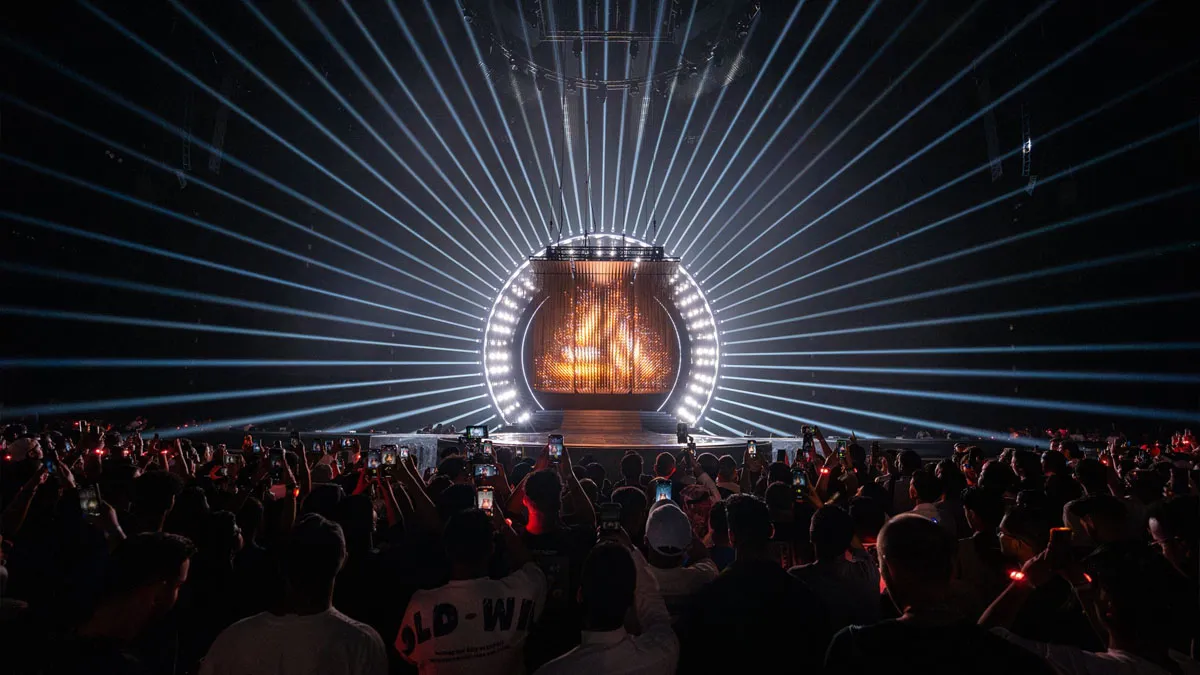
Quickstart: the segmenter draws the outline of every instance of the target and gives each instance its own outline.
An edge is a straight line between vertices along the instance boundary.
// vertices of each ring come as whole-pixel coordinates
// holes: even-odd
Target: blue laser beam
[[[1183,302],[1200,298],[1200,291],[1180,293],[1130,297],[1112,300],[1077,303],[1044,307],[1031,307],[1008,311],[990,312],[963,315],[848,328],[723,342],[728,345],[745,344],[823,336],[863,333],[869,332],[954,324],[970,322],[1044,315],[1126,307],[1133,307],[1149,304]]]
[[[957,355],[974,354],[1061,353],[1153,352],[1168,351],[1193,351],[1200,350],[1200,342],[1152,342],[1148,343],[1103,343],[1052,345],[1020,345],[957,347],[936,347],[893,349],[752,352],[734,352],[722,351],[723,357],[836,356],[914,355],[949,354]]]
[[[856,373],[873,374],[910,375],[941,377],[958,377],[1033,380],[1171,384],[1200,384],[1200,375],[1192,374],[1159,373],[1099,372],[1050,370],[1010,370],[955,368],[860,367],[836,366],[799,366],[772,364],[727,364],[723,367],[728,369],[773,370],[789,370],[809,372]],[[796,386],[804,386],[808,382],[796,382]]]
[[[1015,196],[1023,190],[1012,190],[894,238],[884,243],[858,252],[819,269],[824,270],[842,265],[891,245],[897,244]],[[1164,139],[1189,128],[1191,120],[1173,126],[1096,156],[1069,169],[1049,175],[1042,183],[1050,183],[1070,175],[1075,171],[1081,171],[1149,144]],[[1070,226],[1094,217],[1098,217],[1124,210],[1129,204],[1140,205],[1172,197],[1195,188],[1194,185],[1175,189],[1140,200],[1102,210],[1033,230],[1034,235]],[[719,311],[725,311],[768,293],[774,292],[792,283],[788,281],[724,306]],[[907,206],[906,204],[851,231],[856,232]],[[743,288],[748,284],[744,284],[716,298],[716,302]],[[806,257],[823,247],[810,249],[796,259]],[[819,272],[815,271],[796,277],[796,281]]]
[[[290,410],[269,412],[248,416],[192,425],[185,429],[168,429],[157,432],[160,438],[168,439],[181,436],[264,424],[272,421],[306,417],[394,402],[439,393],[438,391],[407,394]],[[424,407],[406,412],[396,416],[397,419],[463,403],[481,398],[477,396]],[[353,427],[330,430],[330,434],[356,431]]]
[[[553,55],[559,99],[559,110],[562,122],[561,127],[565,148],[561,148],[559,152],[564,152],[567,165],[570,171],[571,194],[573,198],[580,235],[584,232],[585,227],[582,212],[582,205],[578,192],[578,181],[574,151],[573,128],[569,128],[570,118],[564,82],[565,77],[558,45],[554,44],[551,50]],[[545,8],[552,24],[557,26],[554,9],[555,3],[549,3]],[[564,204],[562,219],[567,221],[567,228],[570,234],[575,234],[574,227],[566,216]],[[563,189],[562,182],[564,177],[559,175],[560,193]]]
[[[603,232],[606,221],[605,215],[607,176],[608,98],[606,90],[605,98],[601,102],[602,115],[601,134],[602,145],[601,150],[601,161],[600,184],[601,190],[599,228]],[[606,82],[608,80],[609,58],[609,41],[605,39],[603,47],[603,76]],[[606,0],[604,4],[604,30],[607,35],[610,29],[610,3]]]
[[[643,97],[636,140],[634,144],[634,156],[629,182],[632,191],[637,182],[640,154],[652,92],[648,80],[647,89]],[[672,79],[663,116],[647,172],[651,173],[655,165],[677,85],[677,79]],[[655,26],[655,40],[651,52],[650,64],[647,72],[652,74],[655,70],[659,49],[665,3],[660,1],[658,16]],[[693,0],[683,37],[685,41],[691,34],[697,7],[699,0]],[[622,231],[629,231],[628,225],[630,209],[633,200],[629,198],[626,202],[622,223]],[[641,221],[641,211],[644,204],[646,189],[635,216],[634,226],[632,231],[637,237],[638,225]],[[674,68],[678,71],[682,63],[684,53],[681,49]],[[642,236],[644,240],[651,226],[648,222]]]
[[[492,136],[485,118],[475,99],[471,86],[467,82],[453,50],[428,0],[422,0],[425,10],[446,53],[447,60],[453,69],[482,128],[489,145],[497,157],[502,171],[516,198],[517,203],[525,217],[525,222],[531,226],[534,221],[527,208],[522,194],[508,169],[507,164]],[[484,77],[486,86],[500,117],[500,125],[504,130],[517,157],[517,163],[525,179],[537,211],[541,213],[536,193],[533,189],[523,162],[507,124],[507,119],[503,112],[490,78]],[[480,64],[484,62],[474,38],[474,34],[468,28],[469,40],[473,52]],[[525,235],[525,227],[517,229],[526,244],[525,252],[532,252],[534,248]],[[463,17],[462,7],[456,2],[459,16]]]
[[[254,301],[125,280],[60,269],[46,268],[14,262],[0,262],[0,269],[17,274],[39,276],[52,279],[159,295],[266,312],[335,322],[434,337],[445,340],[461,341],[478,344],[481,340],[421,329],[287,307]],[[477,353],[478,349],[464,349],[418,345],[409,345],[429,350],[468,353]]]
[[[5,218],[60,233],[96,241],[169,259],[188,263],[269,283],[277,284],[365,305],[410,316],[448,324],[468,330],[478,332],[480,327],[446,320],[364,299],[290,281],[275,276],[262,274],[237,267],[225,265],[208,260],[85,230],[55,222],[8,211],[0,210],[0,218]]]
[[[1192,241],[1183,243],[1150,248],[1137,251],[1067,264],[1061,264],[1038,270],[1008,275],[926,291],[888,298],[785,319],[762,323],[751,326],[722,330],[726,334],[807,320],[903,303],[1041,278],[1141,260],[1186,251],[1200,246],[1200,242]]]
[[[591,181],[591,177],[590,124],[588,108],[588,91],[580,91],[580,98],[583,117],[583,127],[582,134],[584,141],[585,177],[586,187],[585,194],[588,201],[587,210],[588,227],[583,231],[587,232],[595,230]],[[588,49],[582,49],[579,55],[581,73],[585,77],[589,74],[588,63]],[[577,0],[578,27],[581,35],[585,32],[583,0]]]
[[[882,0],[873,0],[833,53],[827,60],[782,121],[775,125],[775,129],[741,174],[735,185],[726,192],[726,202],[730,196],[753,171],[763,156],[799,111],[810,95],[878,7]],[[688,232],[731,168],[751,135],[765,115],[770,105],[770,100],[754,121],[701,202],[696,208],[690,220],[681,233],[679,244],[681,245]],[[681,220],[712,165],[716,155],[734,127],[732,123],[729,128],[692,191],[680,212]],[[801,56],[813,38],[836,3],[833,3],[822,17],[801,50]],[[923,5],[918,5],[914,13]]]
[[[617,226],[618,200],[622,192],[623,184],[621,178],[623,163],[623,151],[626,123],[626,112],[630,95],[629,89],[625,87],[622,91],[622,98],[615,170],[612,213],[611,231],[616,232]],[[631,52],[627,48],[625,56],[624,81],[630,80],[633,57]],[[629,24],[627,30],[632,33],[635,25],[636,9],[637,0],[633,0],[630,15]],[[648,84],[644,95],[648,96],[653,95]],[[659,1],[659,12],[661,16],[663,0]],[[621,231],[624,232],[624,222],[621,222]]]
[[[519,230],[521,225],[502,189],[491,172],[474,142],[472,134],[467,130],[457,110],[451,102],[440,80],[434,72],[428,59],[411,31],[407,22],[396,8],[393,0],[388,0],[387,5],[389,11],[417,58],[443,104],[447,109],[452,119],[474,157],[481,167],[486,178],[499,197],[501,204],[511,219],[515,228]],[[521,248],[506,227],[501,229],[512,243],[514,248],[518,250]],[[499,221],[499,219],[488,205],[489,212]],[[486,206],[489,201],[480,196]],[[402,87],[407,91],[407,86]]]
[[[789,419],[800,422],[803,424],[816,426],[848,435],[857,432],[861,434],[861,430],[853,430],[849,428],[835,425],[825,421],[789,416]],[[796,437],[796,433],[789,433],[752,420],[746,419],[725,411],[717,409],[717,411],[737,421],[752,425],[761,428],[778,435],[786,437]],[[862,436],[868,440],[871,436]],[[709,420],[714,421],[710,416]]]
[[[1200,420],[1200,412],[1194,411],[1165,409],[1028,398],[892,388],[833,384],[821,382],[797,382],[764,378],[752,378],[722,375],[722,379],[769,384],[779,384],[803,387],[944,401],[1061,411],[1100,415],[1109,415],[1178,422],[1192,422]],[[747,391],[728,389],[742,393],[753,393]],[[765,394],[755,394],[771,398],[776,398]]]
[[[0,368],[89,369],[100,368],[135,369],[160,368],[279,368],[308,367],[385,367],[408,366],[468,366],[476,369],[480,361],[422,361],[400,360],[308,360],[286,359],[177,359],[85,358],[57,358],[51,359],[29,358],[0,359]],[[477,372],[467,374],[475,377]]]
[[[872,411],[762,394],[723,387],[718,388],[722,390],[748,394],[848,414],[921,427],[946,430],[966,436],[981,438],[1005,438],[1007,442],[1017,445],[1036,446],[1037,440],[1026,437],[1010,437],[1007,432],[964,426],[933,420],[886,414]],[[721,397],[715,397],[720,401],[764,413],[804,423],[803,419],[786,413]]]
[[[468,267],[388,211],[310,158],[222,94],[206,84],[192,73],[172,60],[87,0],[77,0],[86,8],[114,29],[229,108],[243,118],[304,159],[358,197],[386,218],[401,227],[436,252],[472,274]],[[340,139],[225,40],[176,0],[167,0],[187,19],[254,75],[278,96],[392,192],[437,228],[438,223]],[[456,277],[365,228],[353,224],[356,230],[435,273],[485,297],[489,297]],[[489,288],[496,288],[484,282]]]
[[[487,393],[477,396],[460,399],[451,402],[433,405],[417,409],[354,422],[332,429],[331,433],[345,433],[361,428],[371,428],[377,425],[391,422],[455,405],[459,405],[487,397]],[[485,406],[467,414],[473,414],[491,407]]]
[[[6,161],[42,174],[51,176],[68,183],[89,189],[201,228],[271,252],[280,254],[396,293],[416,300],[420,300],[453,312],[481,321],[483,317],[404,291],[370,278],[343,270],[335,266],[281,248],[201,220],[104,187],[0,152],[0,161]],[[456,326],[466,327],[467,325],[421,313],[393,308],[398,312]],[[39,225],[51,222],[5,211],[7,217],[22,220],[30,224]],[[287,224],[326,240],[326,236],[307,229],[295,222],[284,219]],[[126,147],[119,144],[106,144],[123,151]],[[146,157],[137,152],[127,155],[142,159]],[[156,163],[157,168],[169,171],[170,167]],[[103,137],[94,137],[103,143]],[[339,246],[355,251],[343,244]],[[341,243],[329,238],[331,243]],[[7,99],[0,93],[0,100]]]
[[[493,407],[489,404],[440,421],[437,423],[444,425],[450,424],[472,415],[491,409]],[[479,426],[484,424],[497,416],[494,414],[485,420],[475,424]]]
[[[505,265],[494,252],[477,237],[471,229],[425,182],[419,175],[332,84],[250,0],[241,0],[246,7],[305,68],[338,102],[418,184],[422,186],[434,199],[502,269]],[[470,213],[472,217],[490,233],[483,220],[440,167],[440,163],[425,150],[424,145],[399,118],[393,109],[366,77],[356,63],[305,3],[301,0],[298,4],[307,17],[341,57],[343,61],[355,74],[401,131]],[[503,281],[503,276],[494,271],[467,248],[463,247],[464,252],[499,281]],[[509,265],[515,266],[515,262],[509,255]],[[441,230],[447,238],[454,238],[447,232]],[[496,246],[502,246],[497,238]]]
[[[36,51],[0,35],[1,42],[63,75],[95,91],[114,103],[129,110],[180,138],[191,138],[190,134],[148,110],[131,102],[113,91],[48,59]],[[229,152],[223,152],[224,161],[236,167],[345,225],[357,231],[367,232],[364,228],[243,162]],[[455,298],[483,309],[488,308],[407,271],[381,261],[333,239],[301,226],[305,231],[385,266],[420,283],[433,287]],[[220,189],[194,176],[189,176],[189,180],[284,222],[289,222],[281,216]],[[54,120],[85,135],[98,139],[102,137],[0,92],[0,96]],[[310,164],[335,181],[341,180],[276,134],[272,137],[287,146]],[[122,147],[124,154],[136,157],[161,168],[166,166],[119,143],[109,142],[110,147]],[[215,148],[198,139],[191,139],[193,143],[210,152],[216,152]],[[490,299],[488,295],[468,286],[470,290]],[[403,252],[406,257],[414,258],[411,253]],[[275,134],[267,128],[264,133]],[[173,173],[174,168],[163,169]],[[378,236],[368,232],[372,238]]]
[[[81,412],[94,412],[153,406],[162,406],[243,399],[349,389],[472,377],[477,374],[452,375],[311,385],[233,390],[189,394],[123,398],[39,404],[4,409],[5,414],[14,417],[41,415],[58,415]],[[475,384],[442,391],[456,391],[479,387],[483,384]]]
[[[764,430],[772,434],[783,437],[793,437],[794,434],[765,424],[738,416],[716,408],[710,408],[710,412],[716,412],[729,417],[740,423],[751,425],[751,427]],[[737,430],[715,419],[711,415],[705,418],[707,421],[720,427],[730,432],[736,437],[741,437],[745,435],[745,430]]]
[[[981,109],[947,131],[818,217],[802,226],[762,255],[767,255],[868,190],[906,166],[994,108],[1039,80],[1132,19],[1156,0],[1147,0],[1043,67],[1004,94],[985,105]],[[904,117],[815,189],[756,237],[756,241],[793,213],[811,198],[857,162],[862,157],[915,115],[945,89],[940,88],[919,106]],[[970,67],[959,72],[948,84],[952,84],[969,72],[980,59],[990,52],[984,52]],[[1027,23],[1028,17],[989,50],[993,51],[1004,41]],[[710,292],[737,275],[737,269],[711,287]],[[1051,0],[1040,7],[1047,7],[1056,0]],[[1029,16],[1035,17],[1039,14],[1040,8]],[[743,248],[737,255],[747,249]]]
[[[686,227],[680,234],[681,243],[695,219],[738,158],[740,153],[771,107],[784,84],[791,76],[819,32],[839,2],[835,0],[828,3],[825,11],[816,23],[765,104],[761,108],[751,125],[743,133],[741,141],[717,178]],[[827,59],[810,84],[786,115],[749,165],[743,176],[751,170],[775,139],[791,121],[809,95],[836,61],[849,43],[858,33],[882,0],[873,0],[833,54]],[[735,127],[737,115],[730,124],[717,147],[709,157],[709,161],[699,179],[694,182],[692,190],[680,211],[680,215],[673,223],[664,242],[667,242],[692,202],[725,142]],[[746,99],[738,110],[739,116],[743,109]],[[787,33],[780,33],[781,40]],[[670,205],[666,213],[670,213]]]
[[[17,316],[40,319],[75,321],[81,322],[183,330],[188,331],[264,337],[280,338],[414,349],[434,349],[424,345],[419,345],[372,340],[358,339],[244,328],[233,326],[194,323],[92,313],[46,309],[6,305],[0,305],[0,315]],[[474,350],[465,350],[471,353],[479,353]],[[451,348],[440,348],[445,351]]]

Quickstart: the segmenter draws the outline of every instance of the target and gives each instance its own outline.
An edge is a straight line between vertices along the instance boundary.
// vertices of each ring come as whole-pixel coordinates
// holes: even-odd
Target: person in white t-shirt
[[[1200,675],[1200,663],[1170,647],[1188,639],[1187,631],[1195,624],[1195,595],[1187,592],[1188,584],[1166,559],[1139,543],[1104,545],[1085,560],[1085,568],[1072,565],[1054,570],[1054,557],[1048,550],[1027,561],[1022,569],[1024,576],[1009,586],[992,604],[980,619],[980,624],[991,627],[994,633],[1042,657],[1063,673],[1076,675]],[[1068,645],[1052,644],[1023,638],[1007,629],[1033,589],[1052,580],[1058,573],[1071,582],[1078,598],[1099,634],[1107,635],[1107,650],[1095,652]]]
[[[717,577],[718,570],[703,542],[694,534],[688,517],[675,503],[664,500],[654,505],[647,520],[645,539],[650,558],[649,573],[655,578],[660,593],[673,617],[678,614],[692,595]]]
[[[584,613],[584,629],[581,635],[581,644],[538,669],[534,675],[572,675],[576,673],[602,673],[606,675],[671,675],[675,673],[679,655],[679,640],[672,629],[670,619],[649,565],[621,530],[613,536],[613,540],[599,543],[589,554],[582,569],[580,595]],[[630,607],[635,610],[640,633],[632,636],[625,628]]]
[[[397,650],[423,674],[524,673],[523,647],[530,628],[540,615],[545,601],[547,584],[545,575],[534,562],[522,540],[501,515],[499,508],[493,508],[491,516],[479,509],[468,509],[451,515],[446,524],[443,539],[451,567],[450,582],[436,589],[417,591],[409,602],[395,644]],[[488,566],[494,551],[494,535],[497,530],[503,538],[507,557],[514,572],[501,579],[488,578]]]
[[[351,674],[384,675],[389,671],[384,643],[375,630],[344,615],[332,606],[334,581],[346,558],[346,546],[341,526],[316,514],[307,514],[298,519],[280,547],[286,593],[284,612],[266,612],[238,621],[219,634],[201,665],[200,675],[291,675],[295,674],[334,675]]]

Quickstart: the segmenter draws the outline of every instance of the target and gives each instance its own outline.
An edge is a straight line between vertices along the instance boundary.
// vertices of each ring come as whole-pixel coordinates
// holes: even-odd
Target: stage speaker
[[[688,425],[681,422],[677,424],[677,443],[684,444],[688,442]]]

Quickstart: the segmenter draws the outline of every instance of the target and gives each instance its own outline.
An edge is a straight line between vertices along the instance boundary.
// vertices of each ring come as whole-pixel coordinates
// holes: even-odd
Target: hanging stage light
[[[629,47],[629,52],[631,59],[637,59],[639,52],[639,43],[636,41],[631,41]]]
[[[635,82],[629,85],[628,91],[629,95],[634,96],[639,96],[641,93],[640,86]]]
[[[574,56],[578,59],[582,58],[583,42],[581,38],[578,38],[573,41],[572,49]]]

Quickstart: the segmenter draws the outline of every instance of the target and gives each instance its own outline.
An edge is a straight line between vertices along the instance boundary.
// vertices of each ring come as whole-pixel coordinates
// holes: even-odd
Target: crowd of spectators
[[[962,444],[940,462],[856,442],[830,448],[818,429],[796,457],[748,449],[741,458],[684,450],[659,454],[651,467],[632,451],[608,468],[594,458],[532,450],[521,457],[476,446],[442,452],[436,467],[419,468],[412,456],[384,458],[352,441],[341,452],[245,440],[239,448],[129,435],[84,423],[70,433],[5,431],[0,528],[0,620],[6,673],[157,673],[218,675],[284,673],[720,673],[776,671],[814,673],[1199,673],[1197,589],[1200,581],[1200,449],[1189,430],[1156,447],[1127,447],[1115,438],[1099,453],[1083,452],[1075,440],[1057,438],[1045,452],[1007,448],[996,458]]]

